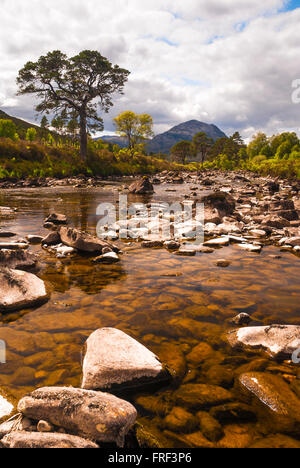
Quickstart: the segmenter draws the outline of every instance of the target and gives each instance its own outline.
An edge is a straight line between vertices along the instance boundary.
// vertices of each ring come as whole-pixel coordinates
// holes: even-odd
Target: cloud
[[[287,129],[297,129],[300,110],[291,100],[291,82],[300,76],[298,57],[300,10],[282,11],[288,3],[283,0],[244,0],[238,3],[234,0],[153,0],[147,3],[136,0],[88,0],[84,3],[80,0],[41,2],[37,0],[17,0],[12,1],[2,0],[2,15],[0,35],[0,107],[18,116],[34,120],[33,99],[16,97],[15,79],[19,69],[29,60],[33,60],[52,49],[60,49],[69,54],[74,54],[86,48],[97,49],[114,63],[127,68],[132,72],[123,97],[115,97],[115,105],[109,114],[104,116],[106,131],[114,131],[112,120],[120,111],[130,109],[136,112],[148,112],[153,116],[156,132],[163,131],[182,121],[195,118],[219,125],[225,132],[231,133],[238,129],[246,138],[259,129],[272,134]]]

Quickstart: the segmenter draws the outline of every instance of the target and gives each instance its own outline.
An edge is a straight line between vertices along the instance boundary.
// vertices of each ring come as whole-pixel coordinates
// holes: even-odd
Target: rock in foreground
[[[49,449],[81,449],[85,448],[90,449],[100,448],[97,445],[90,441],[79,437],[66,434],[47,433],[13,432],[4,437],[1,442],[2,442],[5,448],[18,449],[42,449],[40,448]]]
[[[35,275],[23,271],[7,269],[8,268],[0,268],[0,311],[7,311],[20,309],[39,305],[46,301],[48,298],[44,282]]]
[[[251,348],[265,350],[274,358],[291,359],[294,352],[300,348],[300,326],[272,325],[272,326],[244,328],[228,333],[228,340],[232,347],[236,348],[240,347],[245,348]]]
[[[168,375],[161,364],[153,353],[135,340],[119,330],[108,328],[96,330],[88,339],[86,345],[86,353],[83,364],[83,377],[82,388],[95,390],[102,389],[109,389],[116,386],[126,388],[139,386],[148,383],[153,383],[161,380],[165,380]]]
[[[46,387],[37,390],[20,400],[18,410],[30,419],[39,420],[46,420],[54,425],[65,429],[81,437],[86,437],[100,442],[111,443],[115,442],[121,448],[124,444],[124,440],[126,435],[136,420],[137,414],[135,408],[129,403],[114,396],[109,394],[72,388]]]

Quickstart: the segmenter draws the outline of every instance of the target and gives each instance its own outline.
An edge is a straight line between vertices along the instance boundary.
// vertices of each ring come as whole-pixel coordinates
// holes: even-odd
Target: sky
[[[72,0],[0,0],[1,14],[0,43],[0,108],[10,114],[35,122],[35,102],[32,97],[17,97],[16,77],[19,71],[27,61],[34,61],[49,51],[58,49],[72,56],[85,49],[98,50],[112,62],[128,69],[131,73],[124,96],[114,96],[114,106],[108,114],[103,115],[106,135],[114,131],[113,118],[124,110],[151,114],[155,124],[154,129],[157,134],[187,120],[196,119],[219,126],[228,136],[238,130],[247,141],[258,131],[263,131],[269,135],[284,131],[296,131],[300,136],[300,105],[292,102],[292,82],[300,77],[300,1],[267,0],[152,0],[148,2],[137,0]]]

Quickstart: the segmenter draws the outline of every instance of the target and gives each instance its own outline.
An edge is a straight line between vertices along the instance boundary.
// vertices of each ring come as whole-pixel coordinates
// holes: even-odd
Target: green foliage
[[[214,157],[209,163],[205,163],[204,168],[215,168],[225,170],[246,169],[264,175],[270,175],[285,178],[300,178],[300,143],[299,139],[295,133],[287,133],[287,132],[268,138],[265,134],[261,133],[256,134],[246,148],[242,141],[238,142],[236,135],[228,139],[220,139],[214,146],[213,150],[221,148],[223,151],[217,155],[214,152]],[[234,143],[238,143],[234,149]],[[233,151],[229,151],[230,147]]]
[[[117,131],[121,136],[127,139],[129,149],[135,149],[138,145],[143,143],[146,139],[154,136],[153,129],[153,121],[151,116],[147,114],[143,114],[139,115],[131,111],[125,111],[115,118],[114,121]]]
[[[30,142],[32,142],[36,140],[37,136],[37,132],[35,128],[29,128],[27,131],[26,136],[26,140]]]
[[[176,143],[171,149],[171,154],[172,160],[180,163],[181,164],[185,164],[187,159],[192,156],[194,149],[193,150],[193,145],[191,142],[187,141],[183,141]]]
[[[0,120],[0,138],[8,138],[14,141],[18,140],[19,136],[18,138],[17,130],[16,126],[14,122],[10,120],[9,120],[4,119]]]
[[[98,51],[84,50],[77,55],[69,58],[60,51],[56,50],[40,57],[37,62],[28,62],[19,72],[17,79],[20,95],[32,94],[38,96],[39,102],[35,110],[40,113],[55,113],[57,126],[58,130],[65,127],[67,122],[75,118],[80,121],[81,147],[81,155],[84,160],[87,154],[87,131],[92,132],[103,129],[103,120],[98,114],[98,105],[106,113],[112,105],[112,96],[116,93],[122,93],[130,72],[116,65],[114,66],[104,57]]]

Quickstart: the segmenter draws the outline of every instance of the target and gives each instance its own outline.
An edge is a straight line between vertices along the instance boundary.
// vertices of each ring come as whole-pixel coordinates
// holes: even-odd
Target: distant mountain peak
[[[183,140],[191,141],[196,134],[200,132],[204,132],[211,138],[215,141],[219,138],[226,137],[225,133],[219,129],[216,125],[212,124],[208,124],[194,119],[184,122],[173,127],[168,131],[156,136],[147,146],[148,151],[154,153],[169,153],[171,148],[177,143]]]

